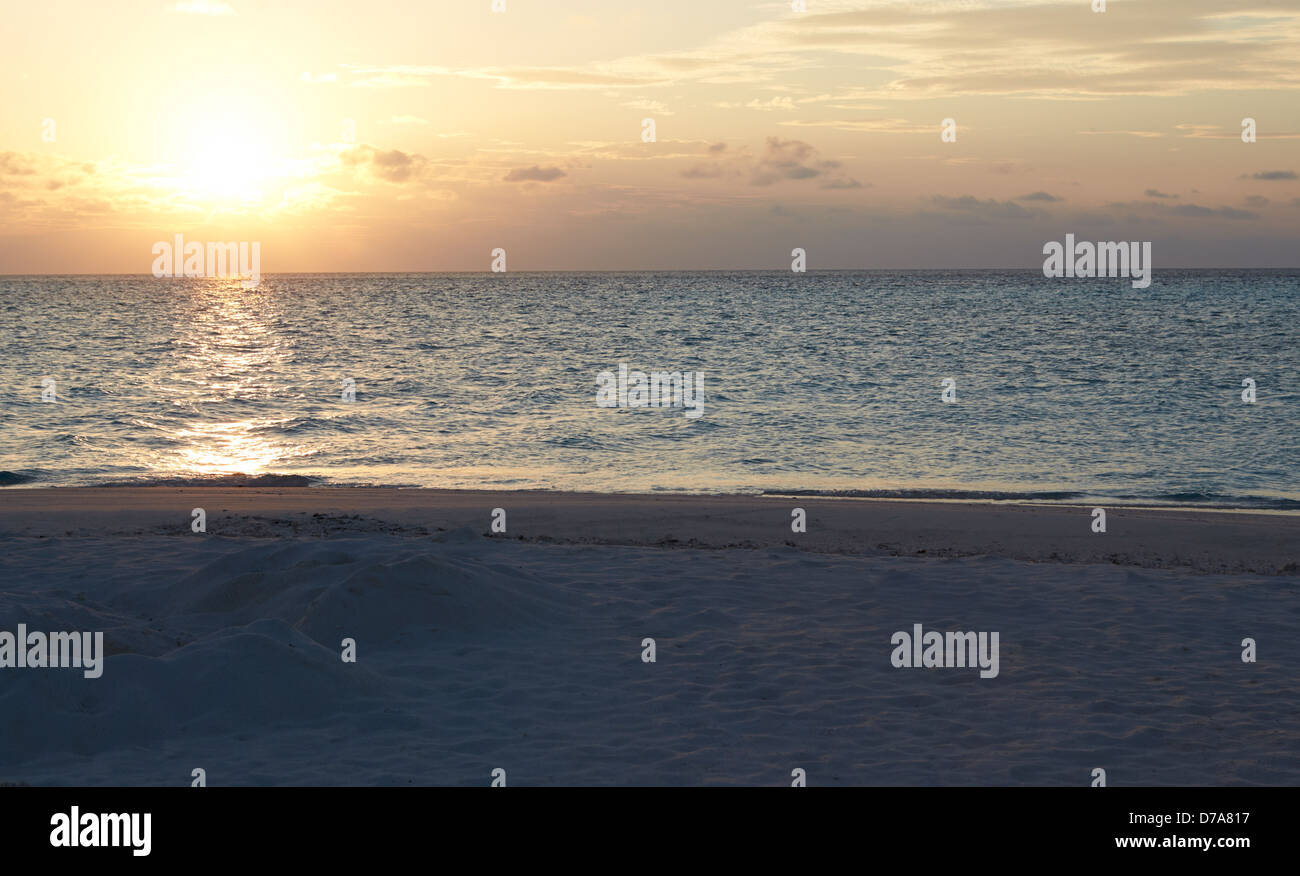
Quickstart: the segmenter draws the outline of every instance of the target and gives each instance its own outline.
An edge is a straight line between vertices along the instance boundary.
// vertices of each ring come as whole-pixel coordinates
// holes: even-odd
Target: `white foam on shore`
[[[506,768],[512,784],[788,784],[791,768],[806,768],[810,784],[1088,784],[1092,767],[1106,767],[1111,784],[1300,784],[1298,676],[1300,588],[1288,578],[1192,576],[1108,566],[1032,564],[996,559],[927,560],[809,554],[793,550],[696,550],[524,544],[458,532],[437,539],[368,535],[335,539],[167,538],[1,539],[0,628],[104,630],[108,656],[100,680],[69,670],[0,670],[0,781],[65,784],[188,784],[193,767],[205,768],[210,784],[487,784],[492,767]],[[1001,673],[993,680],[966,670],[896,670],[889,663],[891,633],[917,623],[931,629],[1001,631]],[[1241,664],[1239,642],[1248,635],[1260,641],[1260,663]],[[358,663],[338,659],[343,636],[357,639]],[[657,638],[658,663],[641,663],[641,639]]]

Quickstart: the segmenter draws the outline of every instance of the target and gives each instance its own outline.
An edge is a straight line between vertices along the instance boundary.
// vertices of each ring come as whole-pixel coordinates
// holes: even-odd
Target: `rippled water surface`
[[[164,280],[132,276],[0,278],[0,484],[63,485],[297,475],[312,483],[646,491],[844,491],[953,496],[980,494],[1293,507],[1300,503],[1300,271],[1158,272],[1150,289],[1132,289],[1126,280],[1051,281],[1034,272],[285,275],[266,277],[255,291],[225,280]],[[645,370],[704,371],[704,415],[692,421],[679,409],[613,409],[596,407],[596,375],[622,363]],[[1257,381],[1257,403],[1241,401],[1244,378]],[[957,402],[941,401],[942,379],[955,379]],[[40,400],[45,378],[54,379],[56,402]],[[356,401],[340,398],[346,378],[356,381]]]

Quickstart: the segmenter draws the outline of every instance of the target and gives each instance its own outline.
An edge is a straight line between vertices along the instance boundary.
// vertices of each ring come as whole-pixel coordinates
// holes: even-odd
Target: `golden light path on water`
[[[199,414],[197,421],[175,430],[171,437],[181,445],[155,462],[154,469],[170,473],[180,471],[199,476],[264,473],[283,463],[286,457],[299,455],[303,449],[272,440],[273,426],[285,418],[265,415],[232,417],[228,414],[244,402],[272,399],[277,371],[289,363],[291,351],[272,326],[276,308],[267,289],[244,289],[238,277],[196,281],[191,293],[192,313],[177,341],[179,394],[173,403]]]

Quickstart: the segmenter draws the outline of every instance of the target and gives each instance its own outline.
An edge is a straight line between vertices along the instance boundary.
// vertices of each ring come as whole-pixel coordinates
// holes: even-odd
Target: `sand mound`
[[[106,658],[103,677],[87,680],[79,669],[12,670],[0,699],[0,732],[7,744],[0,751],[0,763],[21,762],[35,755],[62,752],[89,754],[108,748],[137,746],[182,734],[233,734],[250,729],[319,719],[355,705],[356,699],[384,695],[386,684],[361,664],[344,664],[338,655],[278,620],[261,620],[242,628],[213,635],[161,658],[124,654]]]
[[[337,648],[343,636],[367,640],[367,647],[380,647],[407,628],[472,633],[514,630],[555,621],[560,611],[554,591],[527,573],[483,562],[491,544],[480,536],[453,535],[448,544],[426,541],[381,545],[368,539],[280,542],[241,549],[212,561],[168,587],[159,600],[171,622],[183,617],[190,627],[199,619],[213,629],[246,624],[257,618],[275,617],[329,648]]]

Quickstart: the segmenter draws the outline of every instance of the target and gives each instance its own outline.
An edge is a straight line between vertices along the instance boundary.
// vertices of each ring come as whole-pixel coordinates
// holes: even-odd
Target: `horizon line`
[[[906,267],[888,268],[820,268],[797,272],[784,268],[708,268],[686,269],[642,268],[592,269],[514,269],[498,272],[487,270],[357,270],[260,272],[261,277],[301,275],[381,275],[510,274],[538,274],[543,273],[568,274],[672,273],[681,274],[725,273],[779,273],[783,274],[814,273],[926,273],[959,272],[1041,272],[1041,266],[1031,267],[953,267],[931,268]],[[50,273],[0,273],[0,277],[145,277],[162,280],[196,280],[241,279],[240,274],[226,277],[156,277],[150,272],[106,272]],[[1184,266],[1166,266],[1161,271],[1285,271],[1300,270],[1300,264],[1243,267],[1218,265]]]

